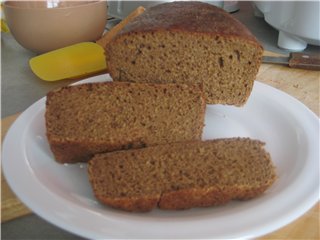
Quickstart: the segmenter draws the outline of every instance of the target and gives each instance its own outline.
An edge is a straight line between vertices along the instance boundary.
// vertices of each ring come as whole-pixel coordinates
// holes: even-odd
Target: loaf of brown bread
[[[223,10],[207,3],[197,2],[183,2],[179,1],[157,5],[147,10],[131,22],[113,38],[106,50],[107,62],[110,74],[115,81],[149,82],[162,83],[183,83],[192,84],[197,83],[203,87],[207,103],[212,104],[227,104],[240,106],[244,104],[250,95],[256,75],[260,66],[263,50],[261,45],[245,26],[232,16]]]
[[[275,169],[268,153],[264,150],[262,142],[245,138],[230,138],[213,140],[185,142],[161,145],[140,149],[115,152],[95,155],[89,162],[88,167],[89,178],[96,198],[107,205],[129,211],[148,211],[156,207],[164,209],[185,209],[195,207],[203,207],[224,204],[233,199],[244,200],[255,197],[263,193],[276,179]]]
[[[190,140],[200,140],[204,123],[205,102],[200,88],[181,84],[144,84],[106,82],[108,83],[91,83],[66,87],[50,92],[47,96],[45,118],[46,122],[47,136],[51,149],[57,161],[67,163],[86,161],[96,153],[125,149],[142,147],[151,145]]]

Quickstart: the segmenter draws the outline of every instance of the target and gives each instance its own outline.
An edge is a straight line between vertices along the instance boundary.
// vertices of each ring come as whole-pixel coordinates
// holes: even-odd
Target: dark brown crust
[[[175,2],[160,4],[150,8],[131,22],[118,34],[119,36],[130,33],[131,34],[144,32],[165,31],[180,31],[192,33],[192,34],[201,33],[209,34],[213,36],[218,35],[225,37],[230,37],[241,38],[251,42],[261,48],[261,46],[256,39],[251,33],[243,24],[223,10],[210,4],[195,1],[193,2]]]
[[[157,207],[168,210],[182,210],[197,207],[210,207],[225,204],[232,200],[247,200],[260,195],[273,183],[274,179],[259,188],[254,189],[246,187],[240,188],[235,188],[221,189],[215,186],[204,188],[200,188],[186,189],[169,192],[152,196],[145,196],[130,198],[122,197],[124,198],[109,198],[95,194],[96,198],[103,203],[113,207],[133,212],[143,212],[150,211]]]
[[[145,212],[149,211],[153,209],[158,206],[157,205],[160,197],[160,195],[148,196],[132,198],[129,199],[125,198],[112,198],[114,199],[102,197],[100,195],[96,195],[96,198],[100,200],[103,203],[115,208],[120,208],[127,211],[136,212]]]
[[[119,198],[108,198],[104,196],[101,196],[95,193],[96,198],[103,203],[112,207],[121,209],[132,212],[146,212],[158,207],[161,209],[170,210],[182,210],[197,207],[209,207],[226,204],[232,200],[247,200],[260,195],[274,182],[270,180],[267,184],[256,189],[236,188],[221,189],[215,186],[207,188],[196,188],[179,190],[151,196],[146,196],[126,198],[127,197]]]
[[[114,144],[107,142],[97,142],[85,140],[66,140],[60,139],[55,136],[52,137],[50,134],[47,134],[47,137],[50,144],[50,148],[54,155],[57,162],[63,163],[67,163],[86,162],[96,154],[99,153],[116,151],[117,150],[124,150],[134,148],[141,148],[146,146],[146,143],[144,143],[140,140],[133,141],[129,142],[125,140],[120,143],[114,143]]]
[[[262,194],[273,182],[272,180],[266,184],[258,188],[254,189],[245,186],[237,188],[228,187],[227,189],[221,189],[215,186],[207,188],[201,188],[187,189],[170,192],[162,194],[158,204],[159,208],[171,210],[189,209],[195,207],[207,207],[225,204],[232,200],[247,200],[253,198]]]

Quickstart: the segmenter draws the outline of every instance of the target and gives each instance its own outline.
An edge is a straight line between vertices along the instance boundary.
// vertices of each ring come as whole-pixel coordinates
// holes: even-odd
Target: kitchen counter
[[[35,54],[23,48],[7,33],[1,34],[1,97],[2,137],[5,135],[6,131],[19,114],[26,109],[36,101],[46,95],[47,92],[58,87],[70,84],[77,80],[66,80],[55,82],[46,82],[39,79],[33,74],[28,65],[29,59],[35,56]],[[83,239],[79,237],[60,229],[45,221],[29,211],[12,193],[8,187],[4,179],[2,179],[2,239]],[[281,90],[293,96],[303,103],[319,117],[319,88],[320,72],[295,69],[291,69],[287,67],[266,64],[262,64],[256,80],[265,83]],[[261,19],[253,16],[251,3],[245,2],[240,2],[240,11],[233,15],[243,22],[254,33],[264,46],[268,54],[288,54],[288,52],[276,47],[277,35],[277,31],[272,28]],[[289,225],[260,239],[269,239],[273,238],[282,239],[292,239],[296,238],[313,239],[319,239],[319,202],[304,215]],[[316,52],[320,53],[319,47],[310,46],[304,51],[309,52]]]

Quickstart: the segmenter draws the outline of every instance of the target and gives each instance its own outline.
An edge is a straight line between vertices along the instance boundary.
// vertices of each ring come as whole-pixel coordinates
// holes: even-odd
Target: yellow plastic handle
[[[37,76],[43,80],[48,81],[55,81],[59,80],[77,78],[91,75],[103,71],[107,71],[106,61],[105,57],[104,50],[101,46],[95,43],[91,42],[83,42],[63,48],[46,53],[30,59],[29,64],[32,70]]]
[[[3,19],[1,19],[1,32],[9,32],[9,29],[7,25],[5,20]]]
[[[9,29],[7,25],[6,21],[4,17],[3,8],[3,3],[2,1],[0,5],[1,15],[1,32],[9,32]]]

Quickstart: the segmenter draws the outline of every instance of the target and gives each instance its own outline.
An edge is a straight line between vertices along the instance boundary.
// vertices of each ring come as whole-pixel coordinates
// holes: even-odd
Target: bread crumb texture
[[[245,138],[231,138],[202,141],[196,141],[161,145],[134,150],[121,151],[97,155],[89,161],[88,169],[90,181],[97,199],[106,204],[129,211],[148,211],[158,206],[163,209],[185,209],[195,207],[203,207],[224,204],[233,199],[244,200],[255,197],[263,193],[276,179],[275,169],[268,153],[264,150],[262,142]]]
[[[47,96],[45,119],[48,140],[57,161],[64,162],[71,162],[86,161],[96,153],[124,149],[137,148],[151,145],[190,140],[200,140],[204,123],[205,103],[199,88],[181,84],[147,84],[121,83],[108,82],[106,83],[93,83],[64,87],[58,90],[50,92]]]
[[[256,75],[260,66],[263,49],[255,38],[244,25],[223,10],[209,4],[198,2],[176,2],[161,4],[147,10],[124,28],[107,47],[107,60],[111,76],[116,81],[148,82],[161,83],[176,83],[197,84],[203,88],[207,103],[212,104],[225,104],[241,106],[246,102],[251,92]]]

